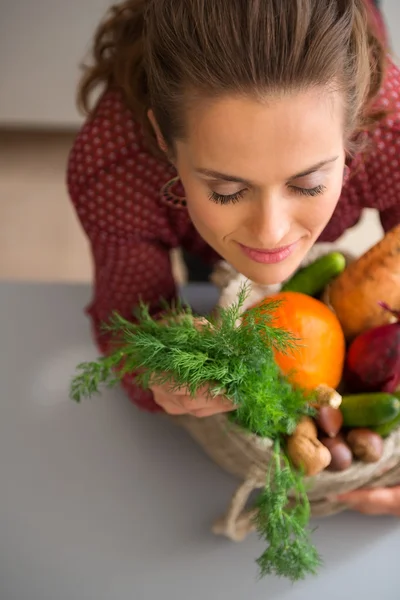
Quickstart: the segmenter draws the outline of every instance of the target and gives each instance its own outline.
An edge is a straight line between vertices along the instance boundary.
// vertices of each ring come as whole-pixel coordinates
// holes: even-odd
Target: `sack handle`
[[[260,480],[262,480],[262,474],[259,468],[253,466],[250,470],[248,475],[242,484],[237,488],[232,497],[225,515],[214,522],[212,529],[213,533],[217,535],[222,535],[234,541],[240,541],[244,540],[246,536],[256,530],[254,519],[257,513],[257,509],[246,509],[246,504],[251,493],[255,490],[260,488]]]

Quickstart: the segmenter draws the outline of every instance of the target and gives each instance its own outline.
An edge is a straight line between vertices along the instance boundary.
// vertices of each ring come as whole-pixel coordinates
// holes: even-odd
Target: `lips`
[[[287,250],[293,244],[290,244],[279,248],[269,249],[261,249],[249,247],[245,247],[248,248],[250,250],[261,253],[269,254],[273,254],[281,252]]]
[[[259,249],[253,248],[240,244],[239,245],[242,251],[247,257],[256,262],[263,264],[273,264],[281,262],[289,257],[293,252],[298,242],[295,242],[291,244],[283,247],[270,249]]]

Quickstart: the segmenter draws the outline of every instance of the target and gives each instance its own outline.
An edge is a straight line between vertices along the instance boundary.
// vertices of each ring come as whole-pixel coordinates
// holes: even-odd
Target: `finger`
[[[223,394],[222,393],[217,396],[215,396],[212,392],[214,385],[211,383],[207,383],[197,388],[196,392],[195,397],[198,398],[202,396],[206,397],[208,400],[213,399]],[[188,386],[182,386],[174,390],[174,394],[175,393],[179,395],[191,396],[190,390]]]
[[[235,407],[231,405],[229,406],[217,406],[209,407],[193,411],[193,415],[199,418],[202,418],[224,413],[231,412]]]
[[[197,330],[201,330],[203,328],[208,326],[214,329],[214,328],[210,321],[204,317],[194,317],[193,322],[194,326]]]
[[[395,488],[383,488],[356,490],[347,494],[344,494],[338,497],[339,502],[346,504],[350,508],[362,513],[371,515],[386,514],[400,515],[400,487]]]
[[[212,400],[202,397],[198,398],[194,398],[188,395],[184,396],[178,396],[182,405],[188,412],[192,412],[208,408],[212,406]]]
[[[161,388],[160,390],[154,389],[153,392],[154,401],[165,411],[171,414],[183,414],[183,412],[187,412],[187,410],[182,404],[180,398],[167,393]]]
[[[182,406],[178,406],[173,404],[167,404],[163,406],[164,411],[168,414],[177,416],[178,415],[187,415],[188,413],[187,409],[183,408]]]
[[[154,384],[149,386],[153,393],[164,393],[162,394],[168,393],[171,397],[171,395],[178,396],[186,396],[191,397],[189,388],[187,386],[177,387],[172,383]]]
[[[177,387],[173,379],[169,379],[169,373],[163,372],[158,375],[153,374],[150,378],[149,388],[154,392],[164,393],[167,392],[170,394],[179,395],[190,395],[190,391],[187,386]],[[207,390],[207,385],[202,386],[201,390]],[[163,380],[165,376],[165,382],[160,383],[160,376]]]
[[[178,314],[173,316],[172,318],[170,317],[163,318],[158,321],[161,323],[167,325],[172,322],[178,324],[190,318],[194,326],[197,330],[201,330],[203,327],[208,326],[213,327],[210,321],[204,317],[198,316],[196,317],[192,315],[188,315],[187,313]]]
[[[170,399],[166,400],[163,400],[157,403],[164,411],[165,412],[170,415],[181,415],[188,414],[188,410],[179,403],[177,402],[172,401]]]
[[[224,410],[233,410],[233,403],[224,396],[219,396],[212,398],[206,396],[202,396],[194,398],[190,396],[181,397],[181,401],[182,405],[186,407],[190,412],[196,411],[204,409],[214,410],[216,412],[220,412]]]
[[[166,394],[166,393],[170,396],[190,396],[190,392],[188,388],[184,386],[179,388],[177,388],[173,382],[168,383],[158,384],[152,384],[149,386],[150,390],[154,393],[162,394]]]
[[[160,384],[154,383],[153,385],[150,380],[149,388],[153,391],[161,392],[161,391],[165,393],[166,389],[170,393],[180,396],[189,396],[193,398],[188,387],[189,386],[184,386],[178,387],[171,381],[170,383]],[[195,397],[198,398],[204,396],[209,400],[223,395],[223,389],[217,397],[212,392],[214,385],[211,381],[211,383],[207,383],[201,386],[197,389]]]
[[[339,502],[345,503],[349,505],[359,505],[372,502],[377,502],[382,503],[382,492],[385,492],[385,488],[376,488],[374,489],[361,489],[346,493],[341,495],[337,498]]]

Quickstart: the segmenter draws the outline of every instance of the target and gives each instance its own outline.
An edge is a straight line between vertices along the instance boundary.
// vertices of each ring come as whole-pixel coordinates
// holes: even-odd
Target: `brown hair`
[[[381,118],[382,114],[372,112],[371,106],[381,86],[384,74],[385,49],[379,40],[363,0],[129,0],[112,8],[96,33],[93,49],[93,65],[85,70],[79,93],[80,106],[90,113],[92,92],[101,84],[108,88],[117,87],[123,91],[128,105],[149,133],[151,129],[146,113],[151,106],[167,144],[172,149],[174,140],[184,135],[183,107],[190,91],[210,97],[231,93],[262,96],[304,89],[310,86],[335,85],[345,94],[347,106],[347,129],[352,135],[365,129]]]

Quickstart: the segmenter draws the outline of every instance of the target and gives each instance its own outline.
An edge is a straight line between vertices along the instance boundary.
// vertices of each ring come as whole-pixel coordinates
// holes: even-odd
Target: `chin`
[[[283,283],[293,275],[300,265],[302,258],[297,260],[283,261],[282,263],[271,265],[259,265],[261,264],[246,265],[247,268],[241,269],[241,273],[250,280],[255,283],[262,286],[275,286]]]

